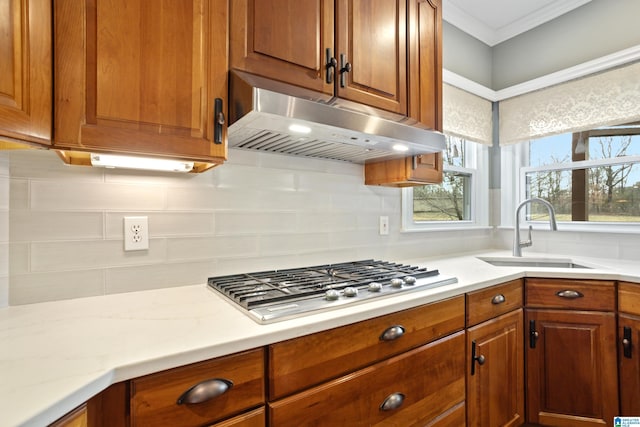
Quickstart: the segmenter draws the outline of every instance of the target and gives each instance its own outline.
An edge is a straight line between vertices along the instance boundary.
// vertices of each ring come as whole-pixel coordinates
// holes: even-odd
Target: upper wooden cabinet
[[[26,141],[46,145],[50,145],[51,133],[52,76],[51,39],[51,0],[8,0],[0,3],[0,77],[0,139],[4,137],[14,140]]]
[[[239,0],[231,3],[230,49],[230,67],[300,86],[419,119],[432,128],[439,129],[438,117],[441,109],[435,102],[441,102],[441,14],[439,1],[395,0],[337,0],[318,0],[301,2],[296,0]]]
[[[54,147],[65,150],[112,152],[170,157],[204,162],[221,163],[226,157],[226,135],[220,135],[218,144],[214,140],[216,99],[221,99],[223,112],[227,102],[227,25],[228,11],[227,0],[158,1],[143,0],[59,0],[54,3],[55,32],[54,37],[55,64]]]

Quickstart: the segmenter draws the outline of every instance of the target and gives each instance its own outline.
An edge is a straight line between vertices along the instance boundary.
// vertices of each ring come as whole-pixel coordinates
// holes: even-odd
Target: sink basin
[[[477,257],[481,260],[495,266],[510,267],[531,267],[554,268],[577,268],[588,269],[593,268],[587,266],[575,263],[571,259],[557,258],[529,258],[525,257],[521,258],[513,257]]]

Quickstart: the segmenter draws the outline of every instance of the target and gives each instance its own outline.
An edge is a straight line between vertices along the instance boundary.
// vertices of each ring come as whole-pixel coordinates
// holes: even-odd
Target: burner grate
[[[389,283],[391,279],[412,276],[417,279],[439,275],[438,270],[433,270],[384,261],[364,260],[344,263],[332,264],[309,267],[212,277],[208,279],[208,285],[243,307],[249,309],[290,301],[295,301],[323,296],[327,290],[332,289],[341,290],[347,287],[362,289],[368,287],[371,282]]]

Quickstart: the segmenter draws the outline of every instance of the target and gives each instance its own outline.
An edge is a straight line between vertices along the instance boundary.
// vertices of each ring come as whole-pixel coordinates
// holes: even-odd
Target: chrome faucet
[[[531,204],[535,202],[540,203],[546,206],[549,214],[550,228],[553,231],[557,231],[557,225],[554,208],[548,201],[540,198],[529,198],[520,203],[515,212],[515,229],[513,245],[513,257],[522,257],[521,247],[528,247],[532,245],[532,239],[531,234],[532,230],[532,226],[529,226],[528,238],[525,242],[520,241],[520,209],[527,204]]]

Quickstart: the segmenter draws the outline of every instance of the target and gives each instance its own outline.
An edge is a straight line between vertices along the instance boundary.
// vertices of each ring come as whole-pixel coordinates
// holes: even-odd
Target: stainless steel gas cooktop
[[[208,286],[239,306],[256,321],[260,323],[268,323],[300,316],[314,312],[327,310],[369,300],[456,283],[457,278],[441,275],[438,270],[423,268],[383,261],[365,260],[300,268],[259,272],[212,277],[208,279]]]

